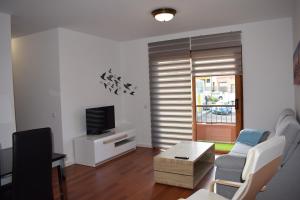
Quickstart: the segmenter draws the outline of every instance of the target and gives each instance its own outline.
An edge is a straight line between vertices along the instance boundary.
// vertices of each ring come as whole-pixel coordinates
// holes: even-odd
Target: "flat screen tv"
[[[92,108],[86,109],[86,124],[87,134],[89,135],[93,135],[102,134],[107,132],[111,129],[115,128],[115,119],[114,106],[104,106],[106,107],[102,107]]]

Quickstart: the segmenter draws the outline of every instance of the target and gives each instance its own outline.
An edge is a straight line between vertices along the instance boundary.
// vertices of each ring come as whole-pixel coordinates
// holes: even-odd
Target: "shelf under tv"
[[[126,127],[121,127],[115,129],[113,133],[108,133],[101,135],[85,135],[74,139],[75,159],[75,163],[94,167],[130,151],[136,149],[136,140],[135,129]]]

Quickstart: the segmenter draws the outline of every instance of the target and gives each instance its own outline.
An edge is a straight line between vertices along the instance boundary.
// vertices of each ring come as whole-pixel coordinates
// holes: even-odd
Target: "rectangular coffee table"
[[[167,150],[154,157],[154,174],[155,182],[165,184],[187,188],[193,189],[209,171],[214,165],[215,156],[213,143],[187,141],[185,142],[181,142]],[[175,156],[187,157],[190,158],[186,160],[182,159],[176,159]]]

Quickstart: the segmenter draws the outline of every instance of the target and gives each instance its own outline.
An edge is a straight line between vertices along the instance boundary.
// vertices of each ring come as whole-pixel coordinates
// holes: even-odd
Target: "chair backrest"
[[[285,139],[284,135],[279,137],[274,137],[264,142],[257,145],[249,150],[245,166],[243,170],[242,177],[245,181],[241,187],[237,191],[233,197],[233,200],[252,200],[256,198],[256,194],[261,191],[261,190],[272,178],[277,172],[282,160],[282,156],[285,145]]]
[[[13,200],[53,200],[52,185],[52,134],[50,128],[43,128],[41,129],[37,129],[19,132],[15,132],[13,135],[13,161],[12,190],[12,194]]]
[[[2,162],[1,164],[2,156],[2,147],[0,142],[0,174],[1,176],[1,171],[2,165],[1,167]],[[2,187],[0,187],[0,199],[2,199]],[[1,177],[0,179],[0,186],[1,184]]]

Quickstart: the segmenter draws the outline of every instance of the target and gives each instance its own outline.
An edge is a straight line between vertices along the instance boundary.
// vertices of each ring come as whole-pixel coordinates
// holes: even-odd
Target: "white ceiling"
[[[115,40],[121,41],[186,31],[204,28],[236,24],[255,21],[292,16],[292,13],[294,0],[0,0],[0,12],[8,13],[12,15],[12,35],[16,37],[57,27],[63,27]],[[171,7],[176,9],[178,13],[172,21],[167,23],[162,23],[156,22],[150,14],[152,10],[160,7]]]

